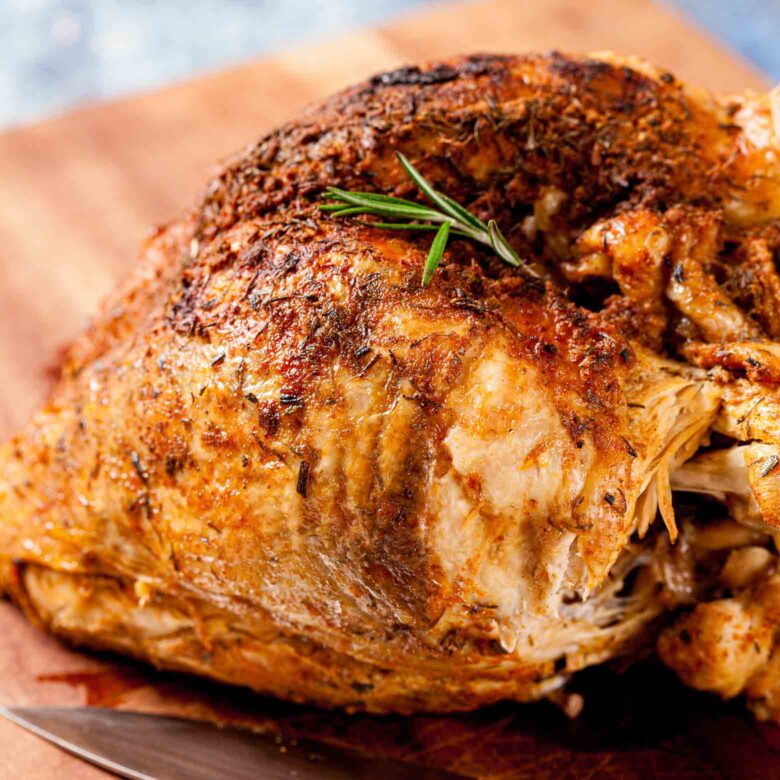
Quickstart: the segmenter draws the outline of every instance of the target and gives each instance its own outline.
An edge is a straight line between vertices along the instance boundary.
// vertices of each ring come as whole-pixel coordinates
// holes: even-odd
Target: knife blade
[[[391,760],[373,758],[350,753],[308,740],[280,740],[276,737],[188,719],[93,707],[0,707],[0,715],[74,755],[114,774],[132,780],[231,780],[344,780],[349,777],[358,780],[457,780],[461,775]]]

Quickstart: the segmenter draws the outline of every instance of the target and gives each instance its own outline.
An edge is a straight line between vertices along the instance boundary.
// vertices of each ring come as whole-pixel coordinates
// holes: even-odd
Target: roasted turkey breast
[[[166,668],[187,670],[299,701],[380,711],[461,710],[503,699],[528,700],[553,693],[583,666],[654,649],[691,685],[732,696],[745,690],[760,716],[780,716],[780,574],[775,574],[780,515],[780,280],[776,265],[780,236],[780,108],[771,95],[714,99],[638,59],[554,55],[474,56],[381,74],[318,105],[226,162],[194,209],[146,242],[139,265],[72,347],[49,403],[0,452],[0,582],[31,619],[74,643],[124,651]],[[381,229],[364,220],[337,219],[319,210],[327,186],[420,198],[395,156],[405,154],[432,184],[483,219],[493,218],[539,278],[502,264],[488,249],[456,236],[429,286],[419,281],[430,237]]]

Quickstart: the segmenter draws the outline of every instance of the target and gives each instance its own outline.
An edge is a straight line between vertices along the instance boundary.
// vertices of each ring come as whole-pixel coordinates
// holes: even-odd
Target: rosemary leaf
[[[403,167],[423,194],[433,203],[438,206],[446,214],[456,219],[461,219],[449,202],[439,194],[402,153],[398,152],[397,156]]]
[[[348,216],[368,213],[364,207],[360,206],[345,206],[344,204],[340,204],[339,208],[330,210],[333,216]]]
[[[342,194],[357,194],[366,200],[376,201],[378,203],[402,204],[418,208],[422,207],[420,203],[405,199],[378,193],[352,193],[333,187],[328,187],[327,191],[336,197]]]
[[[345,208],[345,204],[342,202],[330,202],[328,203],[320,204],[320,210],[324,212],[335,212],[343,210]]]
[[[436,231],[440,230],[441,225],[433,224],[418,223],[414,222],[398,223],[374,221],[367,221],[357,220],[357,223],[370,227],[394,230],[407,230]],[[450,223],[441,223],[445,225]]]
[[[366,211],[395,217],[414,219],[426,219],[441,222],[447,220],[447,216],[419,204],[408,205],[402,201],[397,202],[385,202],[381,203],[370,198],[366,198],[363,193],[340,191],[336,193],[331,191],[331,197],[336,198],[347,204],[363,207]]]
[[[516,267],[520,265],[521,261],[514,252],[500,231],[495,220],[488,221],[488,233],[491,245],[498,256],[509,264]]]
[[[450,225],[447,221],[441,224],[433,241],[427,258],[422,277],[422,283],[424,286],[428,285],[441,260],[446,247],[450,231]]]
[[[443,193],[438,193],[450,206],[453,211],[458,214],[463,221],[471,225],[477,230],[486,231],[487,227],[480,219],[473,215],[448,196]]]

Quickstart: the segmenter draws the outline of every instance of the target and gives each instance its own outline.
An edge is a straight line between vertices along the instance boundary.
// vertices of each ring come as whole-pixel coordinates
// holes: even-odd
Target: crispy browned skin
[[[112,297],[70,351],[61,382],[46,407],[0,453],[0,538],[6,589],[34,619],[76,642],[125,650],[168,667],[188,669],[290,698],[388,711],[465,709],[502,698],[530,699],[561,683],[566,672],[631,649],[681,597],[634,599],[631,619],[605,579],[637,527],[636,505],[652,519],[657,499],[671,532],[677,533],[667,496],[670,470],[691,456],[718,412],[722,389],[701,371],[660,360],[651,351],[759,382],[777,382],[771,361],[754,366],[756,344],[780,333],[772,253],[780,241],[771,221],[780,199],[771,180],[754,176],[758,154],[736,122],[747,103],[716,104],[642,62],[553,56],[479,56],[383,74],[306,112],[227,163],[196,209],[149,241],[136,274]],[[470,242],[453,241],[430,287],[419,284],[427,240],[324,217],[316,207],[326,185],[415,196],[394,155],[400,150],[439,188],[479,215],[496,219],[518,251],[546,275],[546,282],[529,279]],[[593,615],[570,605],[594,589],[612,606]],[[683,399],[680,413],[663,417],[664,398]]]

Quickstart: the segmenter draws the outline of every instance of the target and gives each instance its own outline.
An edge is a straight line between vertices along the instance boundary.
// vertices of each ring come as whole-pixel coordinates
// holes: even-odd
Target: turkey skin
[[[780,240],[780,106],[773,95],[716,99],[635,58],[551,55],[468,57],[384,73],[315,107],[226,162],[194,208],[145,242],[139,264],[69,350],[60,381],[43,409],[0,452],[0,583],[31,620],[75,644],[108,649],[297,701],[381,712],[460,711],[503,699],[528,700],[554,694],[583,666],[654,650],[689,684],[728,696],[744,693],[762,718],[780,714],[780,653],[774,641],[780,608],[775,542],[780,524],[780,346],[780,280],[775,263]],[[538,277],[503,265],[489,250],[459,237],[451,241],[429,286],[420,283],[430,238],[330,216],[319,209],[328,186],[420,199],[396,157],[405,154],[434,186],[485,220],[493,218]]]

